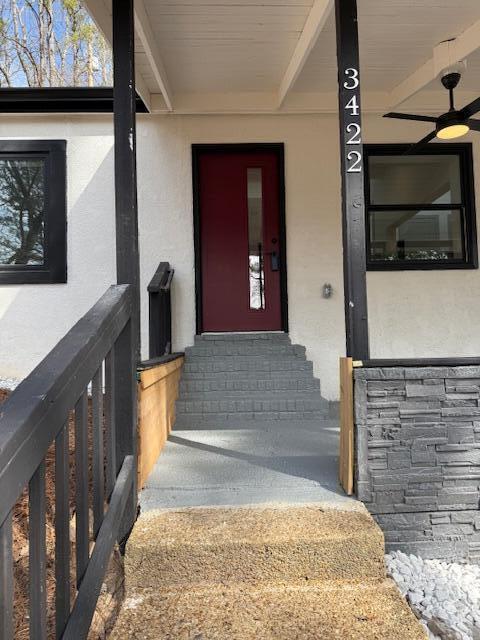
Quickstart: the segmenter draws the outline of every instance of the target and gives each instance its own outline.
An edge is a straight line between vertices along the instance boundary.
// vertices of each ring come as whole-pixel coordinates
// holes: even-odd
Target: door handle
[[[279,255],[277,252],[273,251],[274,252],[270,252],[271,264],[271,271],[279,271],[280,267],[280,262]]]

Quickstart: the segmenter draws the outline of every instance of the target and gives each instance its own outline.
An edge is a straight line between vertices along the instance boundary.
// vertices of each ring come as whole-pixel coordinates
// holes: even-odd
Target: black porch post
[[[112,0],[113,31],[113,49],[114,87],[113,91],[114,113],[115,181],[116,243],[117,279],[118,284],[131,284],[133,288],[133,305],[132,318],[117,342],[114,355],[115,377],[115,396],[117,473],[126,455],[133,455],[136,462],[136,429],[137,425],[136,368],[139,358],[140,336],[139,307],[139,267],[136,158],[136,106],[134,56],[134,13],[133,0]],[[127,534],[136,519],[136,470],[133,490],[126,507],[120,538]]]
[[[365,233],[364,180],[361,120],[357,4],[356,0],[335,0],[339,98],[340,148],[341,158],[342,204],[345,316],[346,322],[346,355],[360,360],[369,358],[369,352],[366,279]]]

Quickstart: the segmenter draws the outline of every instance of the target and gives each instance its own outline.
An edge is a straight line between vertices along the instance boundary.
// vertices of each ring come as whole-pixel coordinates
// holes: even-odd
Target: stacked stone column
[[[469,367],[396,367],[355,369],[356,479],[357,495],[366,505],[384,531],[387,550],[398,549],[426,557],[480,562],[480,366]]]

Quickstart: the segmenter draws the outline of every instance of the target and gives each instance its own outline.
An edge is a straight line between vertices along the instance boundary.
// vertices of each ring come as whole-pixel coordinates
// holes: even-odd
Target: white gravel
[[[400,591],[406,598],[414,612],[427,629],[430,639],[442,638],[440,640],[480,640],[480,565],[448,563],[437,560],[423,560],[422,558],[397,551],[386,555],[387,572],[395,581]]]
[[[11,391],[15,389],[21,381],[19,379],[11,378],[0,378],[0,389],[5,389]]]

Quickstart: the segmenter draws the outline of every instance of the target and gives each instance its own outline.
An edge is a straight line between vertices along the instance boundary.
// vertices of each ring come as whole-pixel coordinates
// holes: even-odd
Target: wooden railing
[[[169,262],[161,262],[148,286],[149,300],[149,358],[153,359],[172,353],[172,333],[171,310],[171,285],[175,269],[171,269]]]
[[[42,640],[53,637],[65,640],[81,640],[87,637],[109,558],[115,544],[133,525],[136,512],[135,426],[132,422],[136,412],[124,409],[136,402],[134,351],[132,347],[132,292],[129,284],[111,287],[83,318],[78,322],[16,390],[1,408],[0,417],[0,637],[5,640],[13,639],[14,580],[12,538],[12,513],[22,491],[28,486],[29,498],[29,622],[31,639]],[[45,458],[52,445],[55,449],[55,633],[47,635],[46,540],[46,511]],[[75,597],[72,608],[70,566],[70,506],[69,421],[74,410],[75,471]],[[94,546],[90,551],[90,527],[92,523]],[[89,386],[91,390],[91,405],[89,401]],[[90,523],[90,504],[93,515]]]

